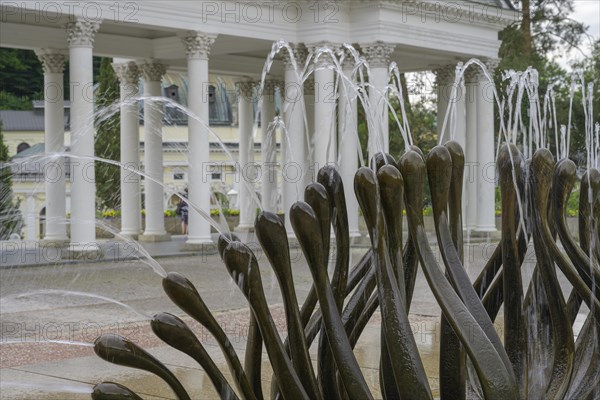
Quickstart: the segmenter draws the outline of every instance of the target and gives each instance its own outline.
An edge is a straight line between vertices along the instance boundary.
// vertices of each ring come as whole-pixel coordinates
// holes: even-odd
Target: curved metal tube
[[[458,338],[446,318],[442,314],[440,328],[440,360],[439,364],[440,390],[441,399],[465,399],[467,374],[466,363],[466,354]],[[444,146],[448,151],[451,162],[450,169],[441,171],[433,171],[434,176],[442,172],[448,177],[447,200],[448,218],[453,219],[453,225],[449,226],[454,246],[457,251],[459,259],[462,263],[463,258],[462,235],[462,224],[459,233],[457,228],[461,215],[461,210],[455,207],[461,207],[462,188],[462,177],[464,165],[464,154],[461,147],[455,142],[447,142]],[[441,252],[444,252],[444,247],[450,244],[441,244],[438,238],[438,243]],[[430,182],[430,191],[433,197],[435,192]],[[436,234],[439,229],[436,219]],[[450,279],[447,268],[446,276]],[[431,175],[428,170],[428,175],[431,181]],[[455,181],[460,177],[460,182]],[[457,244],[460,239],[460,246]]]
[[[143,399],[126,387],[117,383],[109,382],[102,382],[94,386],[91,396],[92,400],[143,400]]]
[[[327,335],[337,367],[345,388],[350,399],[360,400],[373,398],[355,357],[353,353],[344,330],[327,274],[326,257],[323,246],[323,238],[316,215],[312,208],[306,202],[295,202],[290,211],[290,220],[308,263],[314,282],[322,312]]]
[[[386,165],[380,169],[377,175],[370,169],[364,167],[359,169],[355,177],[355,191],[367,225],[375,258],[374,260],[385,342],[389,347],[394,349],[393,353],[388,352],[394,378],[400,397],[408,397],[418,399],[431,399],[432,396],[427,379],[410,326],[403,297],[398,285],[398,279],[393,270],[386,242],[386,228],[395,230],[393,218],[398,216],[390,212],[386,213],[382,208],[381,193],[389,194],[390,187],[401,188],[403,184],[402,177],[399,171],[393,165]],[[379,181],[383,182],[384,189],[380,191]],[[384,215],[393,217],[384,219]],[[393,387],[388,384],[387,388]]]
[[[327,190],[321,183],[315,182],[308,185],[305,189],[304,195],[306,203],[310,205],[318,219],[320,226],[320,231],[323,242],[323,249],[327,263],[330,249],[331,219],[333,210]],[[327,334],[322,323],[320,333],[318,348],[318,378],[325,398],[339,398],[340,394],[338,388],[335,373],[336,366],[328,344]],[[334,295],[336,299],[336,308],[339,303],[339,293],[334,291]],[[316,289],[314,282],[312,286]],[[341,300],[343,304],[343,296]]]
[[[521,398],[525,396],[527,384],[527,334],[525,316],[523,306],[524,301],[523,284],[521,274],[522,257],[519,250],[516,221],[515,215],[518,215],[516,184],[513,180],[513,173],[517,180],[522,179],[524,161],[520,152],[514,144],[505,144],[500,149],[497,162],[502,200],[502,236],[500,245],[502,249],[503,283],[504,319],[504,345],[515,374]]]
[[[255,255],[247,246],[240,242],[230,242],[223,252],[223,260],[229,273],[248,301],[258,322],[268,355],[279,385],[282,396],[286,399],[310,399],[307,394],[284,348],[269,310],[264,294],[260,272]]]
[[[159,313],[152,318],[151,327],[156,336],[172,347],[190,356],[200,364],[210,379],[217,392],[222,400],[238,400],[238,397],[212,359],[201,344],[196,336],[186,324],[180,318],[168,313]]]
[[[492,399],[517,398],[518,394],[513,374],[504,368],[503,362],[493,345],[455,292],[446,278],[441,271],[430,248],[423,224],[422,208],[423,204],[422,198],[425,167],[423,160],[419,154],[413,151],[408,151],[400,160],[401,173],[404,178],[406,198],[406,207],[410,231],[414,238],[422,267],[430,287],[448,320],[464,346],[474,365],[481,383],[485,396]]]
[[[551,255],[550,247],[554,244],[547,222],[548,201],[554,162],[552,154],[547,149],[539,149],[533,155],[531,165],[531,173],[529,179],[529,189],[531,193],[531,210],[537,210],[532,213],[532,235],[538,264],[538,268],[548,303],[548,308],[552,322],[553,349],[552,374],[545,394],[547,398],[562,398],[566,393],[573,366],[574,350],[573,332],[566,313],[566,305],[558,282],[554,265],[555,260]]]
[[[263,211],[258,215],[255,225],[256,236],[274,271],[280,286],[285,310],[287,324],[289,344],[289,351],[293,365],[303,383],[308,395],[313,399],[321,399],[322,397],[313,369],[304,332],[300,318],[291,265],[287,233],[282,221],[275,213]]]
[[[243,368],[249,382],[257,400],[263,400],[262,381],[261,373],[262,367],[262,337],[255,317],[249,306],[249,322]],[[239,237],[233,233],[225,233],[220,235],[217,241],[217,245],[219,254],[222,259],[224,250],[230,241],[240,241]]]
[[[121,336],[113,334],[105,334],[98,337],[94,343],[94,352],[101,358],[111,363],[128,367],[145,370],[158,376],[168,384],[179,400],[191,400],[187,392],[172,372],[161,362],[131,341]]]
[[[163,280],[163,289],[168,296],[176,305],[202,325],[210,332],[220,346],[231,373],[241,392],[246,399],[254,399],[256,398],[235,350],[229,339],[204,302],[193,284],[187,278],[180,274],[175,272],[170,272]]]
[[[566,221],[566,210],[569,196],[574,186],[576,178],[576,167],[574,162],[568,159],[563,159],[556,164],[553,175],[552,188],[552,206],[554,210],[554,219],[556,223],[557,232],[565,250],[580,276],[589,288],[592,289],[592,278],[596,282],[600,282],[600,270],[592,266],[589,258],[581,248],[576,245],[568,229]],[[595,295],[600,297],[600,292]]]

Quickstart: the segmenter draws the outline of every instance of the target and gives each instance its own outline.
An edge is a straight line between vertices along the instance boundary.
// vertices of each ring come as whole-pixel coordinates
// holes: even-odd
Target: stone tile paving
[[[147,322],[150,316],[162,311],[174,313],[190,324],[218,363],[225,365],[216,343],[206,331],[172,304],[162,291],[161,276],[151,268],[149,259],[8,268],[0,269],[0,371],[0,399],[38,398],[43,399],[75,399],[90,398],[87,393],[70,393],[71,389],[82,392],[103,379],[118,381],[140,391],[146,398],[172,398],[170,391],[146,373],[110,365],[96,357],[90,347],[71,344],[51,344],[48,340],[91,343],[99,333],[115,332],[130,338],[157,355],[188,383],[200,387],[193,398],[217,398],[210,383],[190,358],[164,345],[152,333]],[[217,255],[190,255],[182,257],[168,257],[157,260],[164,270],[181,272],[193,282],[232,340],[242,359],[249,313],[245,299],[234,285]],[[439,309],[423,276],[418,275],[410,319],[433,389],[437,389],[437,352],[439,337]],[[378,387],[378,357],[380,320],[377,313],[372,320],[357,347],[356,354],[368,380],[374,388]],[[286,331],[281,297],[275,278],[263,254],[257,251],[266,295],[279,330]],[[300,303],[304,300],[312,281],[306,262],[297,249],[292,249],[294,278]],[[466,268],[472,277],[476,276],[493,249],[493,244],[482,243],[468,247]],[[366,249],[353,249],[352,260],[358,261]],[[268,385],[270,374],[265,361],[264,384]],[[530,276],[533,266],[525,265],[525,276]],[[40,385],[46,385],[46,394],[36,391]],[[126,307],[112,301],[122,302]]]

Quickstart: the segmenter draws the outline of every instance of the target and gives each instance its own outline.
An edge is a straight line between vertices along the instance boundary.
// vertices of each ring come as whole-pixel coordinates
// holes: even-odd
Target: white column
[[[454,104],[456,111],[454,125],[453,123],[454,135],[453,140],[460,144],[464,153],[466,146],[466,97],[465,99],[466,92],[464,83],[462,83],[457,86],[457,96]],[[462,221],[465,221],[467,195],[464,184],[465,179],[463,174],[463,190],[461,198],[462,204],[461,213],[462,211]]]
[[[317,162],[316,136],[316,126],[315,122],[316,110],[315,104],[316,95],[314,75],[310,75],[304,82],[303,89],[304,108],[305,124],[302,133],[306,155],[305,160],[301,160],[304,173],[303,177],[302,190],[311,183],[316,180],[317,173],[322,164]]]
[[[440,137],[444,123],[445,116],[448,110],[451,86],[449,82],[452,78],[453,70],[450,65],[446,65],[434,70],[436,77],[437,113],[437,128],[438,138]],[[449,132],[448,127],[445,132]]]
[[[199,120],[195,118],[190,118],[188,123],[189,137],[188,145],[189,149],[189,168],[188,172],[189,196],[191,202],[206,214],[203,216],[191,207],[189,217],[189,234],[187,244],[192,246],[212,243],[210,225],[205,216],[210,217],[210,175],[208,171],[209,155],[209,134],[208,130],[209,120],[208,85],[209,80],[208,67],[209,50],[217,36],[191,31],[185,34],[182,38],[186,51],[188,71],[188,106],[190,110]]]
[[[120,116],[120,160],[125,166],[120,168],[121,202],[121,235],[137,239],[140,232],[141,220],[140,187],[140,177],[137,172],[140,166],[139,153],[139,112],[138,103],[135,99],[138,95],[138,86],[140,74],[139,67],[132,61],[122,63],[114,63],[113,68],[120,82],[120,97],[121,101]]]
[[[236,175],[239,183],[239,193],[240,215],[239,225],[236,230],[244,232],[253,231],[257,205],[254,199],[254,183],[255,179],[254,152],[253,138],[252,134],[254,117],[253,112],[253,105],[255,82],[251,81],[237,82],[238,105],[239,151],[238,170]]]
[[[454,140],[458,142],[464,149],[465,143],[466,118],[465,115],[465,98],[463,88],[461,84],[455,85],[455,80],[456,64],[448,64],[436,70],[437,94],[437,109],[438,107],[437,120],[438,136],[442,134],[442,128],[449,108],[450,110],[447,118],[443,142]],[[455,94],[453,92],[456,87]],[[454,94],[455,98],[451,98]]]
[[[367,44],[361,44],[360,46],[365,55],[370,67],[369,82],[369,98],[370,108],[369,113],[370,121],[368,121],[369,131],[368,146],[370,159],[376,152],[389,152],[389,113],[388,104],[386,103],[387,95],[388,76],[389,58],[395,47],[395,45],[379,41],[376,42]]]
[[[261,198],[263,210],[272,212],[276,212],[277,202],[277,173],[276,164],[277,160],[276,149],[276,129],[272,123],[275,116],[275,88],[278,82],[271,80],[266,80],[264,84],[261,100],[262,100],[261,109],[261,150],[262,162],[261,185]]]
[[[67,54],[61,50],[42,49],[35,52],[43,65],[44,73],[44,115],[45,137],[45,151],[47,155],[64,151],[64,95],[63,72]],[[67,241],[66,226],[66,206],[65,163],[63,157],[55,157],[46,163],[44,170],[44,175],[46,198],[45,235],[44,240],[51,241]]]
[[[164,196],[163,175],[163,140],[162,123],[163,116],[162,101],[153,101],[146,99],[144,103],[144,171],[146,175],[144,182],[145,228],[140,240],[153,242],[170,240],[170,236],[166,233],[164,221],[164,205],[163,200]],[[153,60],[139,66],[144,80],[144,97],[162,96],[161,80],[166,71],[166,66]]]
[[[333,60],[327,49],[335,51],[335,47],[332,43],[326,42],[321,42],[310,47],[315,59],[314,82],[316,90],[316,96],[314,102],[314,117],[313,140],[311,144],[314,149],[314,161],[317,165],[317,170],[328,163],[335,163],[337,159],[336,104],[335,79],[333,67]]]
[[[357,199],[354,193],[354,177],[358,168],[358,153],[360,150],[357,128],[358,121],[357,116],[357,94],[353,89],[352,83],[355,79],[352,73],[353,71],[354,59],[348,54],[344,60],[343,69],[344,79],[340,78],[339,91],[338,115],[339,135],[339,171],[343,181],[346,204],[348,215],[348,220],[350,237],[361,237],[358,226],[359,222],[358,205]]]
[[[453,140],[459,143],[466,153],[466,104],[464,84],[455,84],[456,70],[457,64],[448,64],[436,70],[437,96],[437,104],[438,108],[437,119],[438,138],[442,135],[442,130],[447,111],[448,113],[444,132],[443,143]],[[467,212],[470,212],[467,207],[468,197],[466,191],[466,177],[463,183],[462,205],[463,221],[465,221]]]
[[[76,156],[90,157],[94,156],[94,104],[93,81],[93,44],[96,33],[99,27],[99,22],[78,19],[67,24],[67,38],[69,46],[69,57],[71,104],[70,118],[71,142],[71,153]],[[94,161],[89,159],[73,159],[71,171],[71,197],[72,201],[71,222],[71,241],[90,249],[89,244],[96,240],[95,228],[95,172]]]
[[[482,73],[478,73],[477,108],[477,128],[478,136],[477,140],[478,184],[477,224],[476,229],[479,232],[491,232],[496,231],[495,220],[495,185],[494,134],[495,130],[494,125],[495,120],[494,115],[494,99],[492,89],[492,85]],[[497,63],[492,60],[485,62],[491,75]]]
[[[454,135],[453,140],[460,144],[464,152],[466,141],[466,89],[462,83],[457,86],[457,97],[455,103],[455,109],[456,109],[454,125]]]
[[[299,76],[301,72],[294,69],[288,54],[286,52],[285,75],[284,120],[286,129],[282,135],[282,178],[283,210],[285,214],[285,225],[289,237],[295,236],[289,219],[289,211],[292,204],[303,198],[304,186],[303,177],[306,172],[305,167],[307,157],[304,118],[304,101],[303,96],[304,88]],[[298,68],[302,68],[306,55],[306,48],[298,43],[294,48],[294,54]]]
[[[36,200],[33,194],[28,194],[26,201],[26,210],[27,208],[26,217],[26,227],[25,236],[26,240],[31,241],[38,240],[38,228],[39,223],[38,216],[36,210]]]
[[[465,229],[470,230],[475,229],[477,224],[478,187],[477,158],[478,139],[477,128],[477,108],[476,95],[478,87],[477,82],[477,75],[475,67],[470,67],[465,74],[465,97],[466,119],[465,169],[464,176],[465,176],[464,189],[466,201],[464,202],[465,216]]]

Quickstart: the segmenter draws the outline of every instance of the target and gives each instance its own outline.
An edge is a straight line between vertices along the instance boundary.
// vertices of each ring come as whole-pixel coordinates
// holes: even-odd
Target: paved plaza
[[[147,399],[173,399],[173,394],[163,381],[148,373],[109,364],[95,356],[90,345],[100,333],[118,333],[136,342],[169,366],[181,380],[195,400],[218,398],[209,380],[191,358],[166,346],[152,334],[147,319],[161,311],[177,314],[192,327],[219,366],[227,372],[226,365],[217,345],[208,332],[172,304],[162,290],[158,269],[181,272],[191,280],[234,344],[242,361],[245,347],[248,318],[247,303],[231,279],[218,255],[159,254],[156,248],[149,247],[156,259],[128,257],[122,261],[116,259],[83,263],[60,263],[2,268],[0,272],[1,312],[0,376],[1,386],[0,399],[87,399],[93,385],[104,380],[119,382],[135,390]],[[412,327],[435,395],[439,395],[437,377],[440,311],[423,275],[419,272],[410,317]],[[355,353],[375,396],[380,397],[378,381],[380,318],[376,313],[362,336]],[[263,253],[257,251],[265,293],[274,318],[281,333],[285,333],[285,319],[277,281]],[[292,248],[294,280],[300,303],[305,299],[313,279],[300,250]],[[482,242],[468,246],[466,268],[474,279],[496,244]],[[266,389],[270,378],[266,352],[263,356],[263,381]],[[366,248],[353,248],[352,253],[353,264],[364,254]],[[525,263],[523,276],[530,276],[533,265]],[[177,248],[177,239],[168,246]],[[316,351],[313,345],[313,355],[316,362]]]

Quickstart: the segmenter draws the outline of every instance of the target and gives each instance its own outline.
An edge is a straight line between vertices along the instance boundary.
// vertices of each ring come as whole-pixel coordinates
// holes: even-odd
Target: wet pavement
[[[133,240],[101,240],[83,245],[76,242],[70,243],[64,243],[33,241],[0,241],[0,268],[8,268],[26,265],[43,265],[79,263],[83,260],[87,262],[120,262],[126,260],[133,260],[148,257],[158,258],[163,257],[172,257],[192,255],[208,252],[214,252],[214,246],[206,246],[206,252],[200,248],[195,251],[186,251],[185,246],[186,236],[180,235],[173,235],[170,240],[161,242],[140,242]],[[218,238],[218,234],[213,234],[213,242]]]
[[[147,319],[159,312],[170,312],[179,316],[192,327],[216,362],[228,377],[227,367],[217,345],[207,332],[172,304],[162,290],[159,270],[180,272],[193,282],[208,306],[216,315],[243,360],[248,320],[248,308],[244,298],[235,286],[217,255],[180,255],[172,258],[166,253],[155,261],[146,258],[72,263],[56,263],[42,266],[8,267],[0,270],[0,322],[2,335],[0,339],[0,399],[89,399],[92,385],[105,380],[118,382],[129,387],[148,399],[171,399],[175,397],[164,382],[146,372],[115,366],[97,358],[89,344],[101,333],[117,333],[132,339],[166,364],[181,380],[193,399],[217,399],[218,395],[201,369],[191,358],[165,345],[151,333]],[[438,395],[439,309],[423,275],[419,272],[410,317],[411,324],[434,394]],[[381,320],[376,312],[354,351],[375,397],[380,398],[378,373]],[[261,252],[257,251],[266,297],[279,330],[285,333],[285,321],[281,296],[275,277]],[[312,280],[306,262],[297,248],[292,250],[294,280],[300,304],[308,294]],[[466,248],[466,268],[472,278],[476,276],[493,250],[494,243],[479,243]],[[263,384],[267,392],[270,379],[268,357],[263,354]],[[352,262],[357,262],[364,252],[364,247],[352,250]],[[533,264],[527,262],[523,268],[526,281],[531,275]],[[316,362],[315,345],[310,350]]]

